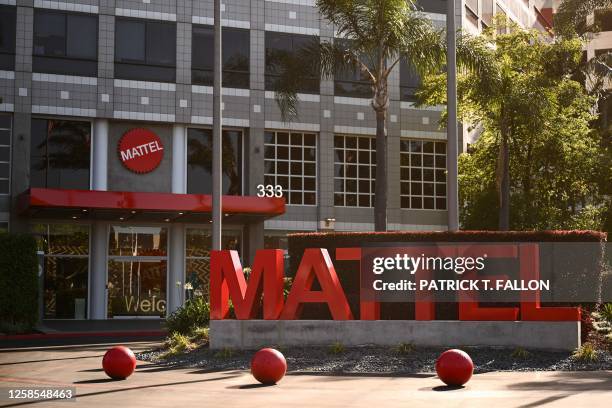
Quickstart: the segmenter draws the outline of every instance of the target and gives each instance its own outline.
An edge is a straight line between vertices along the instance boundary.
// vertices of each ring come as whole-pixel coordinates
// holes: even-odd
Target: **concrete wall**
[[[580,346],[580,322],[474,321],[410,321],[394,320],[360,321],[302,320],[275,321],[255,320],[213,320],[210,324],[210,345],[212,349],[228,348],[241,349],[254,349],[266,346],[325,346],[338,342],[346,346],[370,345],[395,346],[401,343],[412,343],[418,346],[457,347],[462,346],[492,346],[515,347],[555,350],[573,350]]]

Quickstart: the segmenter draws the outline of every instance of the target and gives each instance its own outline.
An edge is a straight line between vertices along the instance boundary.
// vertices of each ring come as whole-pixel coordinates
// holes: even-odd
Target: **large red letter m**
[[[283,288],[284,268],[283,251],[275,249],[257,251],[248,285],[244,276],[238,253],[232,250],[211,251],[210,268],[210,319],[226,319],[229,314],[229,299],[231,298],[236,318],[242,320],[251,319],[257,316],[261,302],[261,297],[263,292],[263,318],[270,320],[278,319],[283,306]]]

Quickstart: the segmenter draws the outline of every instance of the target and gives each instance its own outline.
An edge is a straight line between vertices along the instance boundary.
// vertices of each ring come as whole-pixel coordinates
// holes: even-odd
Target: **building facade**
[[[194,293],[206,291],[209,244],[213,55],[213,0],[177,0],[0,0],[0,228],[17,232],[31,231],[38,237],[44,271],[44,317],[48,319],[96,319],[164,316]],[[327,230],[373,230],[375,147],[375,117],[368,98],[369,88],[357,74],[342,74],[331,80],[313,75],[300,92],[299,117],[290,123],[283,122],[274,98],[273,86],[278,59],[309,41],[332,41],[334,28],[321,19],[313,0],[225,0],[222,5],[224,32],[223,82],[224,247],[239,249],[247,265],[259,247],[284,247],[287,232]],[[438,124],[442,107],[416,109],[413,96],[419,81],[405,62],[390,77],[388,185],[389,193],[389,227],[393,230],[446,230],[446,133]],[[467,1],[458,3],[457,14],[464,28],[478,32],[498,11],[530,27],[536,23],[533,1]],[[419,3],[437,26],[445,26],[446,1],[426,0]]]

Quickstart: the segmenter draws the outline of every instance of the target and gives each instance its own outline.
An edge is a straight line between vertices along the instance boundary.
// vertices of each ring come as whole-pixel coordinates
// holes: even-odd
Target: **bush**
[[[574,359],[581,362],[593,362],[598,360],[598,354],[596,349],[593,344],[589,343],[583,343],[579,348],[574,351],[573,356]]]
[[[210,307],[208,302],[201,297],[196,297],[189,300],[181,307],[166,318],[166,326],[170,335],[177,333],[185,335],[190,335],[196,328],[208,326],[210,318]]]
[[[0,332],[24,332],[31,331],[38,321],[38,270],[37,247],[35,239],[29,234],[14,234],[0,233]]]

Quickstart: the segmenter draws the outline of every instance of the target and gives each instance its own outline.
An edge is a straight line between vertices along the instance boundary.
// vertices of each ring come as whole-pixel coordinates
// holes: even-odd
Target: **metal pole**
[[[215,0],[214,3],[214,79],[213,102],[212,174],[213,181],[212,202],[212,250],[221,250],[222,223],[222,199],[221,195],[222,181],[222,111],[221,107],[222,103],[222,42],[221,19],[221,0]]]
[[[456,0],[448,0],[447,23],[447,68],[448,72],[447,91],[447,108],[448,114],[447,137],[447,195],[448,217],[448,231],[456,231],[459,229],[458,214],[458,135],[457,110],[457,76],[456,53],[456,11],[455,6]]]

